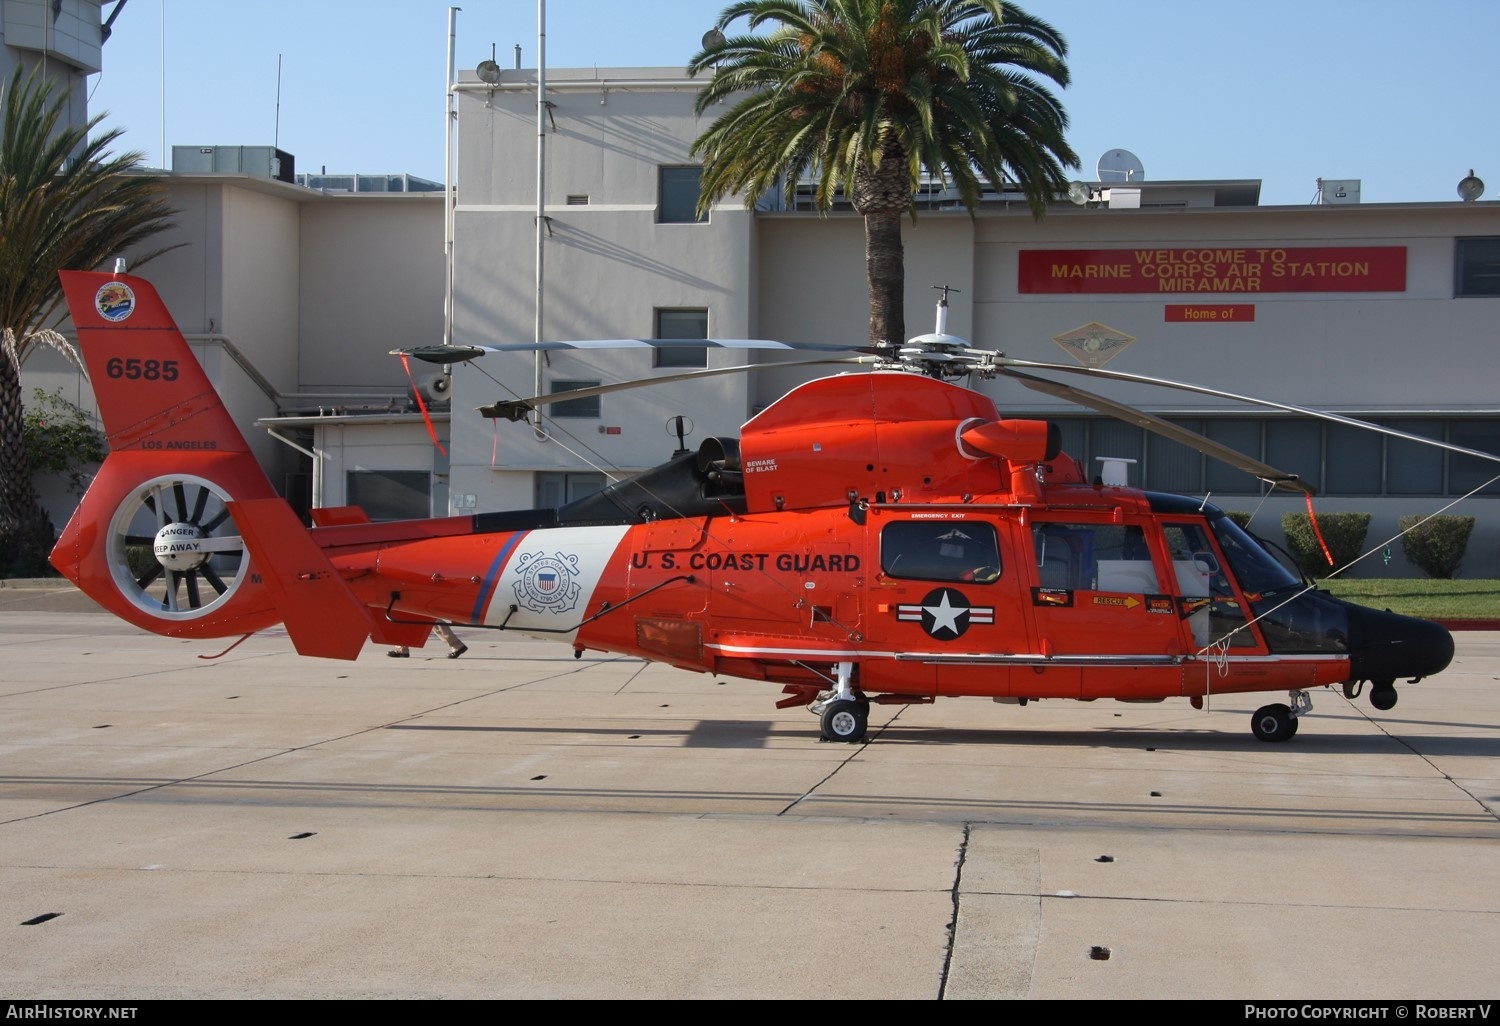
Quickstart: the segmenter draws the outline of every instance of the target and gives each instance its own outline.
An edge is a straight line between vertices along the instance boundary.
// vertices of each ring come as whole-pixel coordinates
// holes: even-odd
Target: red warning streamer
[[[1318,525],[1310,493],[1304,493],[1310,522],[1323,553],[1329,565],[1334,566],[1335,562]]]
[[[448,456],[447,451],[439,440],[425,402],[410,369],[408,357],[405,353],[401,353],[401,360],[405,371],[412,386],[412,391],[432,440],[434,444],[443,455]]]

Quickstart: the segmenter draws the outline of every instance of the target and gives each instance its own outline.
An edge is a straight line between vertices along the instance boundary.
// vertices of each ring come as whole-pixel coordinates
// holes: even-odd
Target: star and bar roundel
[[[995,617],[994,607],[972,605],[960,590],[945,587],[932,590],[918,603],[897,605],[897,621],[920,622],[925,632],[936,640],[952,640],[962,636],[971,625],[993,624]]]

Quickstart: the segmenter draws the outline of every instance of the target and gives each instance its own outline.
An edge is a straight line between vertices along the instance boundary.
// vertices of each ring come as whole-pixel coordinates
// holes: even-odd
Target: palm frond
[[[900,213],[916,214],[914,198],[925,176],[951,185],[971,212],[977,209],[986,188],[1015,182],[1037,216],[1066,185],[1065,171],[1079,162],[1066,140],[1067,114],[1048,86],[1067,86],[1066,41],[1052,26],[1001,0],[737,0],[720,13],[718,29],[743,21],[750,31],[709,44],[690,61],[689,74],[710,76],[695,102],[699,115],[728,103],[693,145],[703,164],[699,211],[738,193],[749,208],[774,189],[792,193],[810,181],[816,208],[825,212],[846,199],[865,219],[867,280],[871,283],[871,341],[903,339]]]
[[[1015,183],[1038,213],[1066,182],[1065,172],[1079,163],[1066,141],[1067,114],[1048,85],[1067,86],[1066,42],[1053,26],[1001,0],[741,0],[725,8],[716,22],[721,29],[743,20],[752,31],[704,48],[687,66],[691,74],[713,73],[696,102],[700,114],[723,102],[733,102],[698,139],[694,152],[705,162],[703,210],[737,192],[752,207],[766,190],[811,177],[818,207],[829,210],[860,172],[873,173],[893,139],[908,167],[913,196],[924,175],[952,184],[971,211],[978,205],[985,184]],[[867,205],[860,197],[847,196],[859,210]],[[901,206],[914,211],[909,195]]]
[[[0,573],[17,572],[30,577],[44,571],[53,528],[31,481],[33,463],[27,458],[20,373],[26,354],[37,346],[48,346],[79,362],[69,342],[52,326],[62,303],[59,269],[92,269],[129,250],[138,265],[163,250],[142,254],[136,248],[171,224],[172,213],[155,178],[138,173],[140,153],[110,154],[121,133],[117,130],[98,131],[103,114],[80,126],[64,122],[64,101],[54,99],[50,85],[17,69],[0,96],[0,545]]]
[[[58,269],[94,269],[171,226],[173,214],[154,176],[139,173],[142,156],[137,152],[109,153],[121,134],[118,128],[95,133],[104,114],[76,127],[62,124],[63,103],[53,99],[51,87],[16,70],[3,95],[3,121],[0,125],[0,324],[12,330],[21,355],[61,307]],[[163,251],[132,255],[137,265]]]

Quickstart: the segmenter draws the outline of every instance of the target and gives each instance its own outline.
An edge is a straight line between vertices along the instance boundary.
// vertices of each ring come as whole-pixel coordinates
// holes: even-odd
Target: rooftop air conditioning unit
[[[1347,180],[1341,180],[1319,179],[1319,195],[1321,204],[1330,205],[1341,204],[1346,205],[1359,204],[1361,181],[1357,179]]]

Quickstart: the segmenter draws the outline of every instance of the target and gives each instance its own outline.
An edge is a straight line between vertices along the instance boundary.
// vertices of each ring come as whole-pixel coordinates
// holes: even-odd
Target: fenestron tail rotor
[[[250,560],[226,505],[233,498],[211,481],[190,475],[166,475],[149,480],[127,495],[115,512],[109,533],[109,566],[119,592],[139,610],[160,619],[189,620],[208,615],[228,602],[246,578]]]

